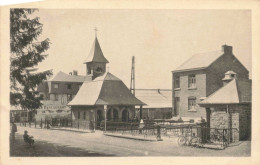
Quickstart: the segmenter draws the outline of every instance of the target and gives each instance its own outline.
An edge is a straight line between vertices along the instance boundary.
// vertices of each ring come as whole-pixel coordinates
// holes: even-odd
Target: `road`
[[[90,152],[98,153],[102,155],[129,156],[250,156],[250,141],[245,141],[238,145],[226,148],[225,150],[217,150],[201,148],[196,148],[188,146],[178,146],[177,142],[177,138],[166,138],[162,141],[143,141],[112,137],[103,135],[102,131],[96,131],[96,133],[82,133],[76,132],[55,130],[39,129],[18,126],[18,134],[22,135],[25,129],[29,132],[29,135],[32,135],[36,141],[35,145],[37,146],[37,141],[46,142],[54,144],[60,146],[64,146],[78,148]]]

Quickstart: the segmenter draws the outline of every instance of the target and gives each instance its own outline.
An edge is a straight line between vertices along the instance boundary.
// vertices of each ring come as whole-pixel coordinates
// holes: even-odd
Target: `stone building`
[[[121,80],[112,74],[106,71],[106,65],[108,61],[103,54],[97,38],[96,37],[93,46],[87,58],[84,62],[86,65],[86,78],[80,89],[73,100],[67,105],[71,106],[72,114],[72,125],[74,128],[85,129],[91,129],[96,128],[100,125],[102,120],[118,122],[127,122],[135,118],[135,106],[140,106],[141,110],[144,103],[135,97]]]
[[[141,100],[147,104],[148,105],[143,106],[143,110],[142,115],[143,119],[170,119],[172,116],[172,90],[170,89],[135,89],[135,96],[140,100]],[[137,118],[138,116],[140,108],[140,107],[136,106]]]
[[[199,105],[204,108],[206,108],[207,118],[207,123],[209,128],[226,129],[232,129],[231,136],[231,141],[246,140],[250,139],[251,135],[251,97],[252,93],[251,84],[251,80],[245,79],[237,79],[236,74],[232,71],[230,71],[225,74],[225,78],[223,80],[224,86],[200,102]]]
[[[206,113],[205,108],[201,107],[197,104],[200,100],[200,98],[207,97],[222,87],[223,84],[222,79],[224,78],[224,74],[228,71],[231,70],[235,72],[238,79],[248,79],[249,72],[237,58],[233,54],[232,50],[232,46],[222,45],[222,51],[209,52],[200,54],[197,54],[193,56],[176,69],[172,71],[172,80],[173,93],[172,95],[174,115],[184,118],[188,118],[196,120],[202,118],[206,119]]]

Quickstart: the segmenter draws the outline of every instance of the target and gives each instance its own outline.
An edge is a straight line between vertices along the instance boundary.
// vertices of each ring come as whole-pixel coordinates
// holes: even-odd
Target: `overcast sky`
[[[95,36],[94,27],[98,28],[98,39],[105,57],[109,60],[109,71],[122,80],[129,87],[130,83],[131,63],[132,56],[135,56],[136,62],[136,88],[156,88],[171,89],[172,83],[171,71],[180,65],[194,54],[210,51],[221,50],[221,46],[225,44],[233,46],[233,50],[234,54],[251,73],[251,14],[249,10],[82,10],[52,10],[41,9],[34,14],[40,17],[40,22],[44,24],[43,29],[43,34],[39,39],[49,38],[52,44],[48,51],[49,57],[38,66],[40,70],[53,69],[54,73],[61,71],[68,73],[74,70],[78,70],[79,74],[86,75],[86,68],[83,62],[88,55],[94,41]]]

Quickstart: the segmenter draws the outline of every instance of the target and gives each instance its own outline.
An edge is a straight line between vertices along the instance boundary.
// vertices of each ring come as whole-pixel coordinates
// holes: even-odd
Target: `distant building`
[[[93,46],[87,58],[84,62],[86,65],[86,78],[80,89],[76,95],[68,105],[71,106],[72,114],[72,125],[74,128],[85,129],[94,129],[100,126],[102,120],[112,121],[117,122],[127,122],[134,119],[135,113],[135,106],[138,105],[142,108],[142,105],[146,105],[144,103],[135,97],[121,80],[112,74],[106,71],[106,65],[108,61],[103,54],[97,38],[96,37]]]
[[[245,140],[250,139],[251,135],[251,121],[252,107],[251,109],[252,102],[251,98],[252,94],[252,84],[251,80],[245,79],[237,79],[236,73],[232,71],[228,71],[225,75],[225,77],[223,80],[223,87],[222,87],[199,103],[200,107],[206,108],[207,118],[207,123],[210,128],[224,129],[233,130],[228,133],[230,133],[231,141]]]
[[[140,100],[141,100],[147,104],[148,105],[143,106],[143,111],[142,113],[143,119],[168,119],[172,117],[172,90],[170,89],[135,89],[135,96]],[[140,107],[136,106],[137,118],[138,116],[140,108]]]
[[[197,119],[201,118],[206,118],[206,112],[204,108],[199,106],[198,103],[201,98],[207,97],[216,91],[223,86],[222,80],[226,72],[230,70],[235,71],[237,79],[248,79],[249,72],[237,58],[233,54],[232,50],[232,46],[222,45],[222,51],[210,52],[201,54],[197,54],[193,56],[176,69],[172,71],[173,101],[174,116],[179,116],[183,118]]]
[[[22,109],[20,106],[11,106],[10,109],[10,121],[17,122],[28,122],[29,115],[28,112],[29,111],[23,110]]]
[[[36,120],[38,121],[47,117],[54,116],[67,116],[71,114],[70,109],[67,105],[69,101],[70,101],[74,98],[82,84],[86,78],[85,76],[81,76],[77,74],[77,71],[73,71],[73,73],[67,74],[63,72],[59,71],[56,75],[53,76],[48,80],[38,85],[37,90],[42,97],[43,97],[42,104],[43,104],[41,108],[37,109],[37,113],[35,116]]]

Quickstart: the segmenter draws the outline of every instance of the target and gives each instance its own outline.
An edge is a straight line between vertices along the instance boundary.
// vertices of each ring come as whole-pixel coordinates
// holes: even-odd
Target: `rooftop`
[[[83,83],[80,89],[77,94],[74,98],[68,105],[82,105],[86,106],[97,105],[145,105],[145,103],[144,103],[135,97],[121,80],[115,76],[108,72],[107,72],[102,76],[98,77],[92,81],[87,81]]]
[[[181,65],[174,70],[172,71],[175,72],[184,71],[198,69],[203,69],[208,67],[209,66],[220,57],[224,54],[222,51],[211,51],[213,52],[209,52],[197,54],[194,55],[186,61]]]
[[[135,96],[139,99],[143,101],[147,104],[144,108],[172,108],[172,90],[168,89],[136,89],[135,92]]]
[[[241,80],[235,79],[230,82],[215,92],[199,103],[200,105],[215,104],[232,104],[247,103],[251,103],[252,88],[252,84],[251,80]]]
[[[87,76],[73,75],[67,74],[61,71],[60,71],[55,75],[53,76],[47,81],[52,82],[84,82],[86,77]]]
[[[109,62],[104,56],[99,43],[97,38],[95,38],[95,40],[93,44],[92,48],[87,58],[84,62],[85,63],[92,62],[96,62],[109,63]]]

